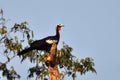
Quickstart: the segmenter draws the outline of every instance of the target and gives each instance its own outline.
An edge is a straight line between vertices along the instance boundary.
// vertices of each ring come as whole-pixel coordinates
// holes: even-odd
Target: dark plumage
[[[65,26],[62,24],[57,24],[56,29],[56,35],[54,36],[49,36],[40,40],[37,40],[30,44],[30,48],[29,46],[28,48],[21,51],[16,55],[22,55],[32,50],[40,50],[44,51],[49,52],[52,45],[53,41],[56,41],[57,45],[58,44],[60,36],[59,30],[60,31],[62,26]]]

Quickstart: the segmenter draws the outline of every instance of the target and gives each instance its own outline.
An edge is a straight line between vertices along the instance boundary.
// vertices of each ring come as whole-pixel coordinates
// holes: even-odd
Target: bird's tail
[[[27,48],[19,52],[17,55],[19,55],[19,56],[24,54],[32,50],[32,48],[30,47],[28,48]]]

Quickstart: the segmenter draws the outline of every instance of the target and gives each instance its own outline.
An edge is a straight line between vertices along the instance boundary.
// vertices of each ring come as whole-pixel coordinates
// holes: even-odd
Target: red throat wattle
[[[57,30],[60,31],[61,29],[61,27],[58,27]]]

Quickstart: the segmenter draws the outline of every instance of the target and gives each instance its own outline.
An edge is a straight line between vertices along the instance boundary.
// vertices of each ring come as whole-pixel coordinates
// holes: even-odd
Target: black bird
[[[56,27],[56,35],[54,36],[49,36],[40,40],[37,40],[31,43],[30,45],[31,46],[19,52],[17,55],[19,55],[19,56],[24,54],[32,50],[40,50],[44,51],[49,52],[52,45],[53,41],[55,41],[57,45],[59,43],[60,35],[59,31],[61,30],[61,27],[65,26],[62,24],[57,24]]]

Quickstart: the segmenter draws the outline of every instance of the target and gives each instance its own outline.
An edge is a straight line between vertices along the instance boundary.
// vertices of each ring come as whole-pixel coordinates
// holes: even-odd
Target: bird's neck
[[[58,30],[56,30],[56,35],[55,35],[58,40],[59,40],[60,36],[60,34]]]

